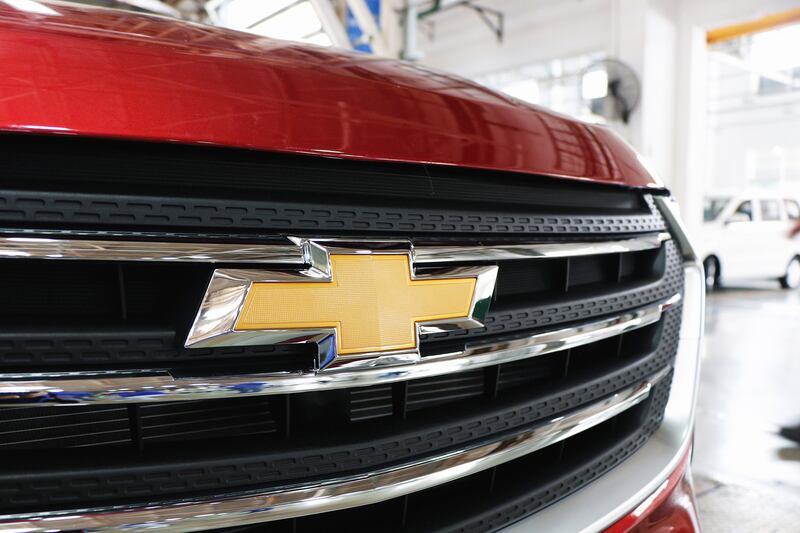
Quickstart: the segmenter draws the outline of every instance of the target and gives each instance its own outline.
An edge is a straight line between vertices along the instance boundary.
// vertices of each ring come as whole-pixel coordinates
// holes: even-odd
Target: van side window
[[[789,199],[785,199],[784,203],[787,215],[790,220],[800,220],[800,205],[797,201]]]
[[[761,213],[761,217],[762,221],[780,221],[780,210],[779,205],[777,200],[760,200]]]
[[[741,203],[734,213],[734,215],[745,215],[749,221],[753,221],[753,216],[752,201],[746,201]]]

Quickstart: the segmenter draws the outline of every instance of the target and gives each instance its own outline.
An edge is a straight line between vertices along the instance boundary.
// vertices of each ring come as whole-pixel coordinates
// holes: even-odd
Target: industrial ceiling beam
[[[342,21],[337,14],[336,10],[329,0],[310,0],[321,22],[323,30],[329,37],[333,45],[342,48],[351,49],[352,45],[350,41]]]

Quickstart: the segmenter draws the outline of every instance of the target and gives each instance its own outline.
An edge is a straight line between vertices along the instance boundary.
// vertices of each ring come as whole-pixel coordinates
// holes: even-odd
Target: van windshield
[[[724,208],[731,200],[731,198],[724,198],[719,197],[715,198],[704,198],[704,221],[710,222],[716,219]]]

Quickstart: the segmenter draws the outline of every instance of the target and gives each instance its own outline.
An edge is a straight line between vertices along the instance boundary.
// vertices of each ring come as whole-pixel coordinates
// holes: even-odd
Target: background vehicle
[[[789,238],[789,231],[800,219],[800,204],[796,199],[774,195],[753,193],[734,196],[712,196],[705,199],[703,231],[699,238],[708,289],[712,290],[724,282],[737,279],[777,279],[784,288],[796,288],[800,286],[800,241]]]

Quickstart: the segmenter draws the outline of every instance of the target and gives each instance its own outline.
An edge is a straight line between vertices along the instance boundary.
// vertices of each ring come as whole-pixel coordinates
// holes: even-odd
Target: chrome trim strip
[[[670,372],[671,367],[666,367],[644,381],[566,415],[559,416],[524,432],[495,442],[455,451],[413,463],[356,476],[341,478],[309,485],[293,486],[268,491],[231,494],[203,500],[182,500],[164,504],[153,504],[146,507],[122,506],[65,511],[0,516],[0,532],[47,532],[79,529],[141,531],[154,530],[193,531],[271,521],[367,505],[429,488],[500,465],[585,431],[639,404],[648,397],[653,387]]]
[[[394,366],[364,366],[354,369],[344,368],[321,372],[258,374],[201,378],[173,378],[167,371],[158,369],[135,371],[0,374],[0,406],[23,405],[94,404],[99,403],[173,401],[242,396],[282,394],[368,386],[452,373],[530,358],[595,342],[658,322],[665,311],[680,302],[679,294],[663,302],[608,318],[501,342],[470,344],[462,351],[421,358],[419,362]]]
[[[544,242],[535,244],[470,246],[419,246],[415,248],[415,261],[419,263],[429,263],[471,261],[529,259],[576,257],[581,256],[642,251],[660,247],[662,243],[671,239],[670,234],[664,232],[627,239],[600,241],[570,242]]]
[[[692,261],[698,260],[696,251],[691,242],[687,234],[686,228],[680,215],[679,207],[676,201],[672,197],[656,196],[652,198],[664,218],[667,225],[674,235],[676,243],[685,259]]]
[[[230,263],[303,264],[304,260],[301,249],[291,243],[281,244],[239,244],[172,242],[91,240],[20,237],[0,237],[0,258],[103,261],[181,262]]]
[[[286,264],[302,265],[310,264],[313,258],[305,255],[302,244],[309,239],[286,237],[286,243],[272,244],[238,244],[116,240],[100,240],[24,237],[0,237],[0,258],[67,260],[139,261]],[[476,246],[416,246],[413,251],[415,263],[438,263],[448,261],[490,261],[506,259],[528,259],[566,257],[637,251],[656,248],[671,237],[667,232],[615,240],[574,242],[550,242],[519,244]],[[311,239],[330,247],[347,244],[343,239]],[[379,243],[386,245],[386,241],[358,240],[360,244]],[[408,245],[408,241],[391,241],[397,245]]]

